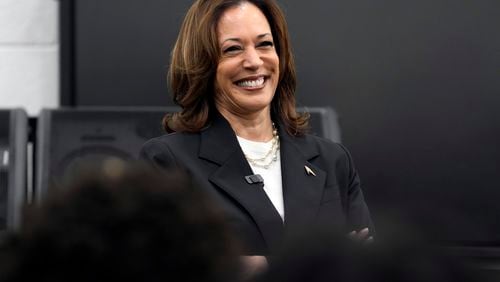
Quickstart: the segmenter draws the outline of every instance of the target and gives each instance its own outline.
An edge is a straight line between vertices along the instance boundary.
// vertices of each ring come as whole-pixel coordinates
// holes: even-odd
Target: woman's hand
[[[358,231],[353,230],[348,234],[349,238],[354,239],[352,240],[356,241],[369,244],[370,243],[372,243],[374,239],[373,236],[370,236],[369,228],[366,227]]]
[[[262,273],[267,270],[268,266],[268,264],[267,260],[265,256],[240,256],[241,261],[242,265],[242,275],[243,281],[249,280]]]

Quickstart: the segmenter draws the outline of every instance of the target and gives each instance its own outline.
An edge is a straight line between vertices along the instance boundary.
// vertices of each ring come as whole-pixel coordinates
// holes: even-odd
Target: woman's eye
[[[274,45],[275,44],[271,41],[264,41],[260,43],[259,46],[262,47],[273,47]]]
[[[241,47],[239,46],[231,46],[223,50],[224,53],[228,53],[235,52],[241,50]]]

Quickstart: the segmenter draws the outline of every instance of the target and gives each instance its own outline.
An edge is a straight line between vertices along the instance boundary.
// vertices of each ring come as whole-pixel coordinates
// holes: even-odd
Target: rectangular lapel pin
[[[308,175],[311,175],[316,176],[316,175],[313,170],[311,170],[308,166],[304,166],[305,170]]]

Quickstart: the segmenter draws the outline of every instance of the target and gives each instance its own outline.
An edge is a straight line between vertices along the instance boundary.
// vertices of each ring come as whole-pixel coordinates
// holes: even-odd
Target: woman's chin
[[[242,95],[237,103],[241,108],[246,109],[252,111],[260,111],[265,109],[269,107],[272,101],[273,95],[265,94],[267,93],[263,93],[260,95],[254,95],[250,96],[246,95]]]
[[[241,108],[246,110],[250,113],[260,112],[265,110],[269,109],[271,101],[265,101],[258,103],[254,101],[252,102],[254,103],[243,104],[242,103]]]

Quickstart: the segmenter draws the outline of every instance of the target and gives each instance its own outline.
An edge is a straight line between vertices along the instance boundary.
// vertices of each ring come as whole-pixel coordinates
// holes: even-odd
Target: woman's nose
[[[245,51],[244,58],[243,67],[253,69],[259,68],[263,63],[261,56],[258,51],[254,48],[249,48]]]

